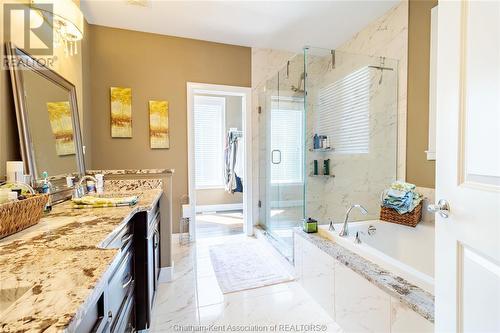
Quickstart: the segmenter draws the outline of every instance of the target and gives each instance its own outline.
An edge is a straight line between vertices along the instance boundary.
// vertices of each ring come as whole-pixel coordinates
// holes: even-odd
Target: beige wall
[[[243,203],[243,197],[242,193],[233,193],[233,194],[226,192],[224,188],[218,188],[214,189],[201,189],[196,191],[196,205],[217,205],[224,204]],[[222,96],[218,95],[218,97],[225,97],[226,108],[225,113],[225,133],[231,128],[236,128],[241,131],[242,129],[242,98],[238,96]],[[239,150],[239,154],[244,151]]]
[[[90,91],[92,103],[91,112],[91,127],[92,169],[150,168],[175,168],[173,179],[173,217],[174,233],[178,230],[180,206],[179,198],[188,192],[187,157],[187,139],[186,82],[196,82],[251,87],[251,52],[249,48],[181,38],[90,25]],[[110,86],[122,86],[132,88],[133,139],[111,139],[110,134],[110,111],[109,90]],[[170,149],[150,150],[149,145],[148,112],[147,106],[150,99],[164,99],[170,102]]]
[[[435,0],[410,0],[409,5],[409,27],[408,36],[409,40],[408,59],[408,99],[407,120],[408,124],[407,137],[406,176],[407,181],[422,187],[434,188],[435,184],[435,161],[428,161],[425,151],[428,147],[429,109],[429,81],[430,59],[430,22],[431,9],[439,3]]]
[[[2,65],[0,76],[0,178],[4,178],[5,174],[5,162],[8,160],[21,160],[14,104],[9,74],[9,71],[4,69]],[[57,56],[57,61],[54,62],[54,70],[76,86],[78,104],[80,113],[80,121],[84,121],[82,77],[82,43],[78,43],[79,54],[72,56],[65,56],[63,48],[56,48],[53,55]],[[3,59],[5,52],[4,43],[8,41],[4,40],[3,23],[3,4],[8,1],[0,0],[0,16],[2,19],[2,24],[0,24],[0,57]],[[26,3],[26,1],[18,0],[9,0],[8,3]],[[22,31],[22,27],[12,29],[18,33]],[[83,133],[84,141],[88,135]]]

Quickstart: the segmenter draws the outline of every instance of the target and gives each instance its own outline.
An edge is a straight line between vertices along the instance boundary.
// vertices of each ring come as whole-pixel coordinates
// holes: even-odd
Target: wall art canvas
[[[57,155],[61,156],[68,155],[72,155],[76,153],[75,149],[73,128],[70,105],[68,101],[64,101],[62,102],[47,102],[47,107],[51,129],[55,139],[55,144]]]
[[[132,122],[131,103],[132,97],[131,88],[115,87],[111,87],[110,91],[111,97],[111,136],[115,138],[132,138]]]
[[[170,148],[169,135],[169,105],[167,101],[149,101],[150,129],[150,147],[154,149],[166,149]]]

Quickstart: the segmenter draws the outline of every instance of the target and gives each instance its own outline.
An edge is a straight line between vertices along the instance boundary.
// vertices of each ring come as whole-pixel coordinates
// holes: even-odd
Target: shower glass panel
[[[304,90],[305,86],[304,74],[304,55],[298,55],[293,58],[273,77],[268,80],[265,87],[258,97],[262,111],[259,117],[260,127],[260,179],[261,213],[260,220],[268,233],[276,242],[277,247],[286,257],[291,258],[293,251],[293,227],[299,225],[304,216],[304,169],[305,110],[304,106],[305,98]]]
[[[306,209],[305,216],[310,216],[325,224],[331,219],[336,223],[343,221],[346,210],[351,204],[360,204],[367,208],[368,215],[358,215],[357,211],[351,214],[351,220],[377,219],[379,214],[381,192],[397,178],[398,108],[398,64],[397,60],[315,48],[306,48],[304,52],[306,72],[306,155],[305,159],[307,180],[305,203]],[[324,146],[320,149],[314,147],[314,134],[326,137]],[[314,160],[318,163],[318,175],[314,171]],[[325,160],[330,169],[324,170]]]

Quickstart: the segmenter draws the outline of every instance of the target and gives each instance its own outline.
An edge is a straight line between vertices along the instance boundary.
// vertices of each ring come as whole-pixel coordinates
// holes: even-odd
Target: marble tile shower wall
[[[309,176],[307,182],[307,212],[322,222],[326,222],[331,218],[339,222],[349,205],[356,203],[362,204],[369,210],[369,215],[362,218],[377,218],[379,211],[379,202],[380,194],[385,187],[396,179],[397,121],[397,61],[388,59],[384,65],[395,69],[391,71],[384,71],[382,81],[380,81],[380,70],[370,69],[370,90],[369,113],[370,125],[369,152],[361,154],[351,154],[315,152],[307,152],[306,166],[310,175],[315,160],[330,159],[331,171],[336,178],[329,178]],[[317,131],[318,123],[325,120],[318,117],[318,94],[321,88],[338,81],[349,74],[368,65],[378,65],[376,58],[359,55],[336,52],[335,68],[332,68],[330,56],[308,56],[307,137],[307,147],[312,147],[312,137]]]

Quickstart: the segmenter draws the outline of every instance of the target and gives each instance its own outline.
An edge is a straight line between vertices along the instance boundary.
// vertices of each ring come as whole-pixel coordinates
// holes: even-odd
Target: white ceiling
[[[335,48],[352,37],[355,33],[396,5],[400,1],[390,0],[373,0],[359,1],[355,0],[321,1],[178,1],[154,0],[140,1],[144,6],[130,4],[129,0],[81,0],[81,7],[88,23],[120,28],[238,45],[298,51],[305,45],[328,48]]]

